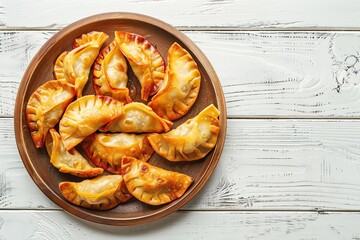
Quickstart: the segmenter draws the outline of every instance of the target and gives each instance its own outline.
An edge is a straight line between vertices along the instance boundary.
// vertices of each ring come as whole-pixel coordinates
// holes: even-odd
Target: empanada
[[[67,173],[83,178],[89,178],[94,177],[103,173],[103,168],[98,168],[92,167],[89,163],[75,148],[68,150],[66,150],[63,144],[60,136],[55,129],[50,129],[49,133],[46,138],[46,142],[45,144],[48,154],[50,157],[50,161],[60,172]]]
[[[173,123],[169,121],[158,116],[151,108],[144,104],[139,102],[131,102],[133,103],[126,104],[123,108],[124,114],[110,122],[99,130],[107,133],[107,131],[112,132],[137,133],[141,133],[145,132],[150,133],[156,133],[165,132],[169,131]]]
[[[154,151],[151,146],[147,139],[148,134],[139,134],[141,135],[122,133],[115,134],[99,133],[94,133],[88,137],[84,139],[81,145],[88,157],[95,165],[104,169],[109,172],[114,173],[120,174],[121,157],[125,156],[131,156],[143,161],[147,161],[150,158]]]
[[[123,114],[123,103],[111,97],[95,95],[86,95],[71,103],[67,108],[59,124],[59,131],[65,147],[68,150],[74,147],[83,140],[83,139],[91,134],[107,123]]]
[[[64,79],[71,84],[75,85],[77,98],[82,97],[82,91],[86,83],[87,83],[91,67],[98,54],[103,43],[107,40],[109,36],[102,32],[98,32],[95,31],[82,35],[81,38],[75,39],[73,46],[73,50],[66,52],[62,53],[57,59],[55,63],[54,72],[55,78],[59,80]]]
[[[71,102],[74,97],[76,92],[74,87],[70,84],[65,81],[52,80],[47,82],[38,88],[30,97],[26,107],[26,116],[27,124],[31,134],[31,136],[37,148],[43,147],[45,140],[46,134],[48,133],[49,129],[53,127],[58,123],[66,108]]]
[[[148,138],[154,150],[160,155],[170,161],[191,161],[201,159],[207,155],[215,145],[220,131],[220,124],[218,117],[220,113],[212,103],[202,111],[195,117],[178,126],[177,128],[166,133],[150,135]]]
[[[159,205],[167,203],[179,198],[182,196],[193,181],[193,180],[190,176],[180,173],[166,170],[149,164],[131,157],[123,156],[121,165],[123,178],[126,186],[128,190],[134,197],[143,202],[152,205]]]
[[[166,70],[164,81],[161,88],[148,104],[160,117],[171,120],[172,121],[178,119],[187,113],[195,102],[199,93],[201,81],[201,76],[196,63],[189,53],[177,43],[175,43],[169,48],[167,59],[168,64]]]
[[[76,205],[91,209],[102,210],[107,210],[115,207],[121,203],[125,202],[132,197],[127,190],[121,175],[102,175],[104,176],[99,176],[93,179],[84,180],[81,182],[62,182],[58,185],[63,196],[69,201]]]
[[[131,67],[135,75],[139,81],[141,86],[141,99],[147,101],[150,95],[155,94],[159,89],[164,79],[165,73],[165,63],[162,57],[155,47],[144,37],[133,33],[115,31],[115,39],[122,52],[128,60]]]
[[[100,52],[94,63],[93,68],[93,84],[96,94],[101,95],[110,96],[119,100],[125,103],[128,103],[132,101],[129,95],[129,90],[127,87],[128,78],[127,74],[127,70],[128,70],[126,61],[117,44],[113,41]]]

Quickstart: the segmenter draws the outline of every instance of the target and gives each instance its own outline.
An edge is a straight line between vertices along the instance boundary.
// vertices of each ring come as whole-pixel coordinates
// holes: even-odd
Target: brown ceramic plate
[[[14,125],[17,144],[21,157],[26,168],[32,178],[45,195],[66,211],[80,218],[98,223],[113,225],[130,225],[139,224],[155,220],[165,216],[177,210],[192,199],[204,185],[216,167],[224,145],[226,128],[226,111],[223,93],[219,80],[213,68],[207,58],[189,38],[171,26],[154,18],[142,15],[129,13],[107,13],[85,18],[64,28],[47,41],[31,61],[22,79],[16,100]],[[197,100],[192,108],[186,115],[175,122],[174,127],[197,115],[202,109],[212,103],[220,110],[221,131],[216,146],[205,158],[199,161],[175,163],[169,162],[154,153],[149,162],[154,165],[167,169],[187,174],[194,178],[194,182],[181,198],[170,203],[160,206],[150,206],[133,199],[111,210],[105,211],[97,211],[75,206],[64,199],[58,188],[59,181],[81,181],[75,177],[61,173],[51,165],[45,149],[36,149],[33,143],[28,129],[26,125],[25,114],[26,105],[30,96],[40,85],[53,78],[53,65],[58,55],[65,50],[70,50],[74,39],[85,33],[93,31],[102,31],[107,33],[110,37],[103,46],[107,45],[113,38],[115,30],[132,32],[140,34],[148,38],[158,49],[166,61],[167,51],[171,45],[175,41],[188,50],[197,63],[202,76],[201,89]],[[93,94],[91,78],[84,90],[84,94]],[[130,81],[139,87],[137,81],[132,72],[129,72]],[[140,100],[138,91],[134,101]]]

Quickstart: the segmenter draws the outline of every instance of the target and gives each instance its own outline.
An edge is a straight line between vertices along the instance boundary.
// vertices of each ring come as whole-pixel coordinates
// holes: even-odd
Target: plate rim
[[[126,12],[110,12],[90,16],[79,20],[72,23],[60,30],[44,43],[29,63],[20,82],[16,98],[14,112],[14,127],[16,143],[21,159],[28,173],[37,186],[50,200],[56,204],[63,210],[74,216],[91,222],[108,225],[123,226],[128,226],[141,224],[157,220],[170,214],[178,210],[184,205],[194,198],[207,182],[214,171],[219,161],[225,142],[227,126],[227,122],[226,103],[220,81],[212,65],[205,55],[193,41],[184,34],[171,25],[156,18],[142,14]],[[219,117],[220,123],[220,133],[218,137],[217,143],[213,149],[214,153],[205,169],[203,173],[192,190],[187,192],[181,197],[181,201],[174,201],[159,211],[149,214],[136,217],[129,217],[125,219],[121,219],[113,217],[106,217],[97,215],[91,212],[86,211],[81,208],[69,207],[69,203],[60,198],[40,176],[36,170],[29,155],[23,135],[23,131],[28,131],[27,124],[23,122],[22,113],[25,107],[25,94],[21,94],[28,88],[29,80],[38,67],[40,61],[47,52],[48,49],[60,39],[70,33],[74,28],[105,20],[125,20],[145,22],[161,29],[180,39],[193,54],[195,54],[198,60],[203,66],[208,75],[212,77],[209,78],[213,86],[219,111],[221,113]]]

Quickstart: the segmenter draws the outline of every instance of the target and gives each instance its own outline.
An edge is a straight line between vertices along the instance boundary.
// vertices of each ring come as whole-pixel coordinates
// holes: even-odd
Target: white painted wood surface
[[[85,5],[82,0],[64,0],[60,3],[52,0],[36,0],[32,1],[22,0],[0,0],[0,26],[7,28],[44,28],[49,29],[60,28],[70,23],[90,15],[107,12],[120,12],[124,11],[144,14],[152,16],[167,22],[177,27],[185,28],[192,27],[209,29],[213,27],[230,28],[304,28],[332,28],[358,29],[360,25],[359,15],[360,11],[357,0],[330,1],[326,0],[298,0],[294,1],[280,0],[254,0],[250,1],[238,0],[186,0],[182,1],[168,0],[133,0],[127,1],[109,0],[105,1],[87,0]]]
[[[189,203],[181,209],[186,210],[313,210],[321,211],[334,210],[360,210],[360,178],[356,177],[360,171],[360,120],[352,120],[238,120],[229,120],[225,147],[218,166],[210,180],[203,190]],[[46,198],[31,180],[23,166],[15,145],[15,140],[12,130],[12,119],[1,119],[0,124],[0,140],[5,143],[0,146],[0,151],[5,158],[0,163],[0,178],[3,182],[0,186],[0,208],[13,209],[54,209],[58,207]]]
[[[169,0],[95,1],[64,0],[60,2],[46,0],[24,1],[0,0],[0,239],[153,239],[165,237],[175,239],[360,239],[358,224],[360,219],[360,151],[360,86],[360,31],[360,2],[353,0],[342,1],[228,0],[210,0],[176,1]],[[65,25],[87,16],[110,11],[129,11],[150,15],[165,21],[179,28],[200,47],[212,63],[218,74],[225,94],[229,119],[225,148],[214,174],[201,192],[179,211],[163,219],[144,225],[129,227],[113,227],[90,223],[76,218],[64,212],[47,198],[37,187],[24,168],[17,150],[13,128],[13,110],[18,87],[23,73],[31,59],[45,41]]]
[[[315,212],[249,212],[193,211],[180,211],[157,221],[142,225],[126,227],[117,227],[97,225],[79,220],[63,212],[57,211],[33,211],[29,210],[19,211],[6,211],[0,215],[0,239],[64,239],[68,240],[89,239],[100,239],[104,240],[113,239],[160,239],[167,238],[176,240],[191,239],[275,239],[358,239],[360,232],[360,228],[354,228],[354,222],[360,222],[360,213],[323,213],[319,214]],[[19,225],[24,227],[19,232],[18,228]]]
[[[229,117],[261,118],[266,117],[307,118],[318,117],[335,118],[360,117],[360,52],[360,32],[283,32],[269,31],[265,32],[233,31],[184,31],[188,36],[200,47],[212,63],[221,81],[225,95]],[[29,62],[38,50],[54,33],[46,31],[2,31],[0,35],[0,63],[3,67],[0,76],[0,116],[13,116],[13,108],[18,85]]]

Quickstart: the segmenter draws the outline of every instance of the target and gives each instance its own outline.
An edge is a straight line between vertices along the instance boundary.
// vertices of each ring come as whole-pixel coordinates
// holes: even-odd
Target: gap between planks
[[[229,213],[233,212],[240,213],[250,213],[269,212],[273,212],[296,213],[316,213],[320,214],[343,213],[360,213],[360,209],[358,210],[343,209],[339,210],[315,210],[317,209],[309,210],[294,210],[288,209],[290,210],[284,209],[253,209],[249,210],[233,209],[216,209],[218,210],[210,209],[180,209],[176,211],[179,212],[209,212],[207,213],[216,212],[225,212]],[[55,211],[60,212],[65,212],[64,209],[60,208],[43,208],[39,209],[29,208],[1,208],[0,213],[6,211],[11,212],[15,212],[19,211],[24,212],[51,212]]]
[[[287,28],[267,27],[218,27],[196,26],[174,26],[177,30],[187,32],[211,32],[215,31],[224,32],[360,32],[360,27],[315,27],[317,26],[309,27],[291,27]],[[57,32],[61,30],[65,27],[59,28],[28,28],[24,27],[14,28],[1,28],[0,26],[0,31],[7,32],[27,32],[36,31]]]
[[[228,114],[227,119],[242,120],[360,120],[360,117],[353,117],[351,116],[347,117],[339,116],[341,117],[333,116],[335,117],[329,116],[315,116],[317,117],[311,116],[308,117],[304,116],[261,116],[263,115],[255,116],[237,116],[229,115]]]

